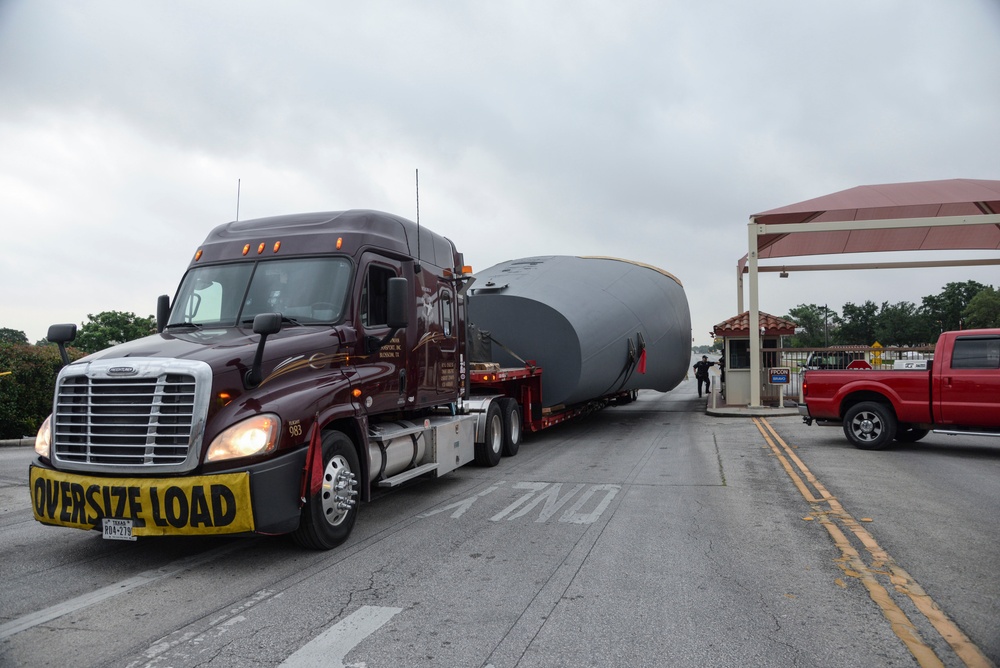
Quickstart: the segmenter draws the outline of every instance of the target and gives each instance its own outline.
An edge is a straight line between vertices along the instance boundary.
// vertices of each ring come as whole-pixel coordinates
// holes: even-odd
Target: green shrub
[[[34,436],[42,422],[51,413],[56,376],[62,365],[57,346],[51,345],[39,346],[23,344],[0,343],[0,372],[12,372],[0,377],[0,440]],[[80,351],[70,350],[70,355],[73,360],[82,356]]]

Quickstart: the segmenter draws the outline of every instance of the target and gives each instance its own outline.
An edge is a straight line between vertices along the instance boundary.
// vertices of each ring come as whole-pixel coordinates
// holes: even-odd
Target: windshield
[[[259,313],[278,312],[285,318],[300,324],[330,324],[341,320],[350,284],[351,264],[346,258],[307,258],[288,260],[272,260],[253,263],[245,262],[223,265],[209,265],[193,268],[184,277],[171,311],[168,327],[185,325],[226,327],[249,323]]]

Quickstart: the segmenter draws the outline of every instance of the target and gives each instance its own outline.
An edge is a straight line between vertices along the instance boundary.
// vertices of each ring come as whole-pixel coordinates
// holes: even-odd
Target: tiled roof
[[[713,334],[718,337],[749,336],[749,310],[742,313],[714,326]],[[795,334],[796,323],[764,312],[759,310],[759,322],[764,331],[764,335],[770,336],[789,335]]]

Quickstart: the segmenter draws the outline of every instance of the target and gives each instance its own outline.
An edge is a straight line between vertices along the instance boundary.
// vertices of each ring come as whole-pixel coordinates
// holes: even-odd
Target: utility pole
[[[828,311],[827,304],[824,304],[824,347],[829,347],[828,338]]]

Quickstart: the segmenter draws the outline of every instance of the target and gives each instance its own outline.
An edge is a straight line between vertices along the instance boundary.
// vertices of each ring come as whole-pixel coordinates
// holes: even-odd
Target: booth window
[[[737,369],[750,369],[750,343],[749,339],[731,339],[729,342],[729,359],[728,370]]]

